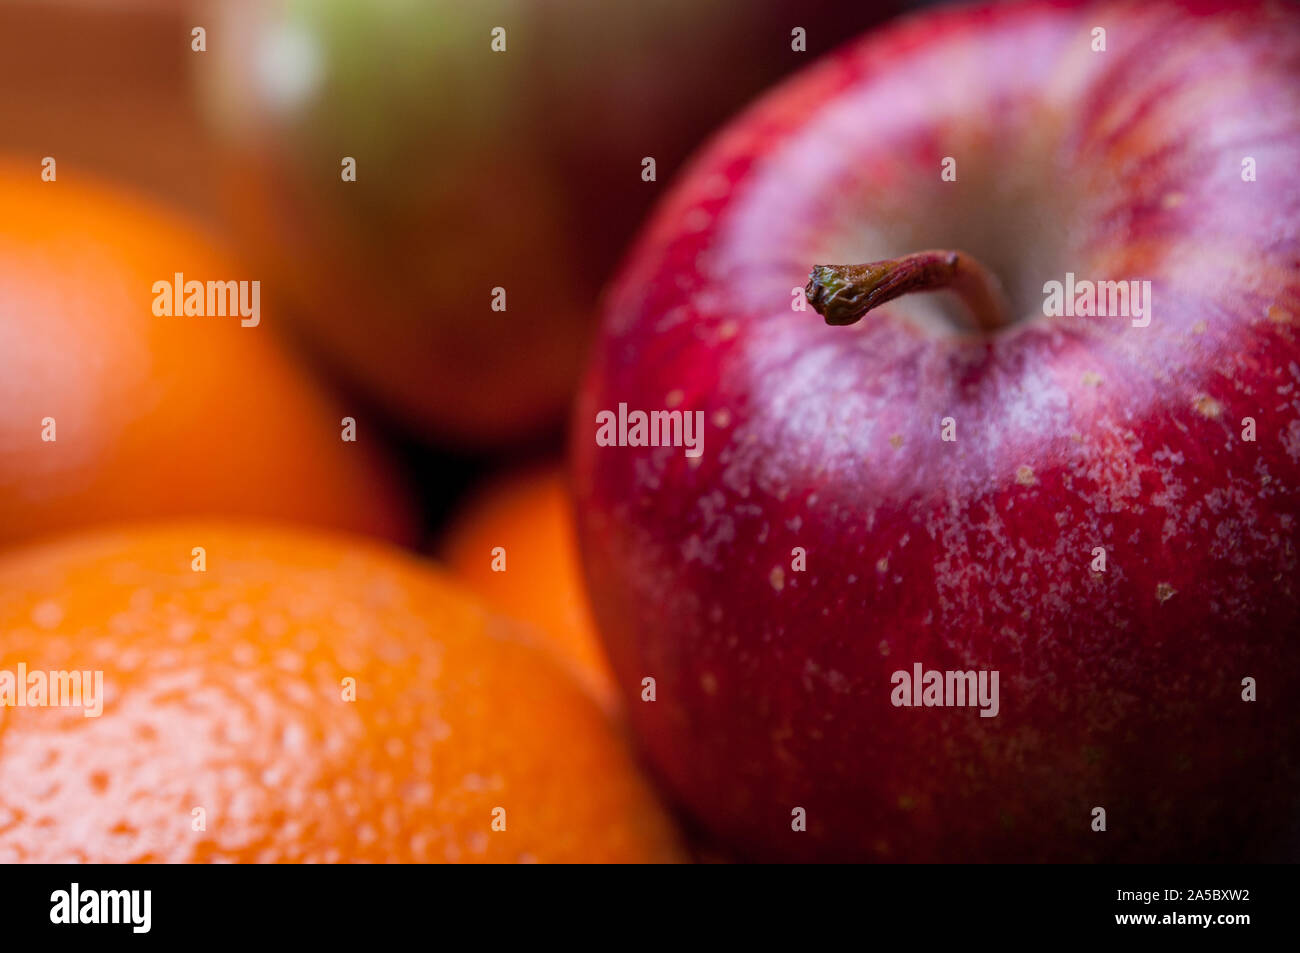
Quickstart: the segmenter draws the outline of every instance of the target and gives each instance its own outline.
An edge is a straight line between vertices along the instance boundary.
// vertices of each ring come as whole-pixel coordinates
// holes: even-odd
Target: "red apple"
[[[642,216],[687,153],[719,120],[769,82],[839,41],[845,23],[867,25],[897,6],[897,0],[865,6],[853,0],[823,0],[797,5],[779,0],[680,0],[611,4],[604,0],[321,0],[311,3],[241,0],[213,8],[209,57],[195,64],[215,120],[233,155],[229,208],[236,233],[268,271],[268,294],[277,289],[293,304],[303,337],[333,365],[416,431],[450,443],[491,448],[562,423],[595,321],[597,294]],[[341,181],[344,156],[356,159],[356,182]],[[796,27],[806,29],[806,53],[791,49]],[[643,158],[655,159],[655,180],[643,181]],[[495,288],[505,289],[505,311],[493,310]]]
[[[1300,16],[1283,3],[1028,3],[926,13],[853,44],[765,98],[719,136],[660,206],[613,285],[574,426],[583,556],[595,612],[640,741],[675,797],[744,856],[902,861],[1214,860],[1271,857],[1297,822],[1300,763],[1300,178]],[[964,706],[899,706],[895,673],[923,670],[1000,673],[997,716]],[[691,457],[682,446],[601,446],[597,415],[632,411],[703,413],[703,453]],[[1050,316],[1045,285],[1087,281],[1150,281],[1149,316]],[[827,317],[797,309],[812,266],[865,265],[814,271],[808,292]]]

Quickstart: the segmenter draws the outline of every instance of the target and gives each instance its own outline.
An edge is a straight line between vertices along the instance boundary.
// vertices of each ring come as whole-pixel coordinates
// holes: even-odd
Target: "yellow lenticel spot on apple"
[[[1220,417],[1223,407],[1218,401],[1207,395],[1202,394],[1193,399],[1193,405],[1198,412],[1209,419],[1216,419]]]
[[[1161,200],[1161,204],[1164,209],[1171,209],[1176,208],[1183,204],[1186,198],[1184,194],[1179,192],[1169,192],[1164,195]]]
[[[900,448],[903,443],[903,437],[899,434],[892,434],[889,439],[890,444],[896,449]]]
[[[688,231],[697,232],[705,230],[708,227],[712,220],[711,216],[707,210],[703,208],[698,207],[691,210],[684,216],[683,223],[685,227]]]
[[[684,398],[684,394],[682,390],[678,389],[674,389],[667,394],[665,398],[665,403],[668,408],[674,408],[680,405]]]
[[[715,173],[708,178],[704,183],[701,190],[704,195],[714,198],[722,198],[728,195],[731,189],[731,184],[729,180],[726,176],[719,173]]]
[[[1191,329],[1192,333],[1199,335],[1204,333],[1207,329],[1207,322],[1204,320],[1199,320],[1194,323]]]
[[[728,427],[731,421],[731,414],[726,408],[715,411],[711,418],[713,425],[721,429]]]
[[[900,795],[898,799],[898,804],[899,808],[905,811],[911,810],[915,805],[914,799],[908,795]]]
[[[882,656],[888,656],[890,653],[890,648],[888,642],[883,639],[879,644],[878,648]]]
[[[774,590],[778,592],[782,591],[784,584],[784,572],[781,566],[777,566],[772,569],[769,578],[770,582]]]
[[[883,557],[876,562],[876,567],[877,571],[883,573],[887,571],[889,566],[889,562],[888,557]]]
[[[1026,465],[1021,465],[1016,472],[1016,481],[1020,484],[1026,486],[1033,486],[1036,482],[1036,478],[1033,470]]]
[[[1095,387],[1101,385],[1103,378],[1099,374],[1093,371],[1085,371],[1081,376],[1081,383],[1087,386],[1091,386]]]
[[[705,693],[711,696],[716,693],[718,685],[716,677],[712,673],[706,672],[701,675],[700,681],[701,687]]]
[[[1163,604],[1175,595],[1177,591],[1170,583],[1162,582],[1156,586],[1156,596],[1159,602]]]
[[[1271,305],[1266,311],[1268,319],[1274,323],[1283,324],[1288,324],[1292,323],[1293,315],[1290,311],[1277,305]]]

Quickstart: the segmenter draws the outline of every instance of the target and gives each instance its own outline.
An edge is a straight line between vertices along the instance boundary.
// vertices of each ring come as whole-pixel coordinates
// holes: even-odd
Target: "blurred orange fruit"
[[[255,516],[322,524],[406,541],[414,530],[405,494],[377,451],[374,431],[358,416],[356,442],[344,442],[342,418],[356,413],[338,406],[291,360],[276,338],[277,317],[263,309],[257,326],[242,327],[240,316],[155,316],[153,285],[178,273],[200,281],[260,281],[171,214],[108,187],[85,182],[76,166],[58,165],[56,182],[42,182],[40,165],[0,161],[0,490],[0,543],[85,524],[142,517],[201,514]]]
[[[483,491],[460,515],[445,537],[440,554],[454,574],[495,609],[531,624],[555,653],[569,662],[607,710],[612,710],[616,701],[613,679],[590,614],[578,557],[570,492],[564,472],[555,465],[511,475]]]
[[[591,699],[547,659],[431,568],[379,544],[326,534],[197,523],[74,537],[0,555],[0,694],[5,671],[103,671],[102,715],[86,718],[88,708],[0,707],[0,861],[149,861],[654,862],[680,859],[676,832],[639,774],[622,740]],[[193,547],[205,548],[206,572],[193,571]]]

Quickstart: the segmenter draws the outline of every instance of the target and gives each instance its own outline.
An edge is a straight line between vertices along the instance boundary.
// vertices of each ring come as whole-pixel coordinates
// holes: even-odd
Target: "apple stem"
[[[966,305],[972,329],[991,332],[1010,325],[1010,308],[997,277],[974,258],[960,251],[944,250],[927,250],[892,259],[856,265],[820,265],[813,267],[805,290],[808,301],[829,325],[841,326],[854,324],[870,310],[908,293],[947,290],[956,293]]]

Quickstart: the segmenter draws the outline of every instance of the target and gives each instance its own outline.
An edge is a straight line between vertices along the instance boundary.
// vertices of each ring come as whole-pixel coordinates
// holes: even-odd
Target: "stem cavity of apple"
[[[970,255],[954,250],[927,250],[891,259],[856,265],[819,265],[812,268],[805,291],[808,301],[830,326],[852,325],[874,308],[908,293],[949,290],[961,299],[969,313],[969,328],[984,332],[992,332],[1011,324],[1009,303],[996,276]]]

